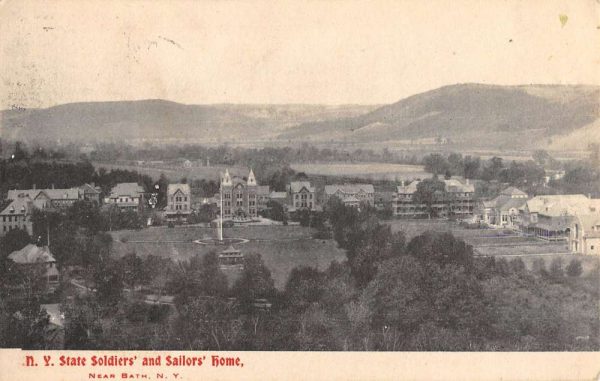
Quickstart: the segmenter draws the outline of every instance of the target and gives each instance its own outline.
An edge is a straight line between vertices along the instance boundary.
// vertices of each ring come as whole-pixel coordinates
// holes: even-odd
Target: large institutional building
[[[241,218],[256,218],[258,215],[258,211],[266,207],[266,203],[269,198],[269,187],[258,185],[254,174],[251,169],[246,180],[237,176],[231,176],[227,170],[222,176],[220,185],[221,189],[219,196],[217,195],[219,201],[222,195],[223,219],[229,219],[234,217]]]
[[[446,193],[435,200],[432,207],[438,216],[447,216],[451,214],[457,216],[461,217],[472,215],[474,211],[474,186],[468,182],[462,183],[455,179],[440,180],[444,183]],[[418,189],[417,187],[420,181],[416,180],[407,185],[403,185],[397,187],[397,192],[392,202],[393,214],[400,217],[419,218],[428,217],[429,211],[426,205],[416,202],[414,195]]]

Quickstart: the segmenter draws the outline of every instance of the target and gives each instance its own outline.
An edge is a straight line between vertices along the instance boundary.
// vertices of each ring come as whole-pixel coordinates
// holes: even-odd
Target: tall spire
[[[254,173],[252,169],[251,168],[248,176],[247,185],[249,186],[253,186],[257,185],[256,180]]]
[[[231,176],[230,175],[228,171],[228,169],[226,169],[225,174],[222,176],[221,181],[221,185],[226,186],[231,186],[232,184]]]

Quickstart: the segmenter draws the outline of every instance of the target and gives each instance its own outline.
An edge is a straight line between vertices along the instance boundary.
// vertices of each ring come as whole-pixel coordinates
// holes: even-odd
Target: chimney
[[[55,186],[53,182],[52,187],[52,189],[55,189]]]
[[[91,184],[90,184],[92,188],[95,188],[95,182],[91,182]]]
[[[33,190],[36,190],[36,184],[33,184]]]
[[[401,186],[404,187],[405,185],[405,181],[403,180],[401,180]]]
[[[466,185],[469,185],[469,180],[470,179],[466,178]]]

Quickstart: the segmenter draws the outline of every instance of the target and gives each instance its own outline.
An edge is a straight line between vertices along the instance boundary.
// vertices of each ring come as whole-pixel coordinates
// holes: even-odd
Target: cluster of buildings
[[[8,205],[0,212],[0,237],[14,229],[22,229],[32,235],[32,224],[31,217],[34,209],[55,211],[66,210],[78,201],[89,201],[97,204],[114,205],[123,210],[143,211],[145,202],[144,189],[136,183],[118,183],[105,198],[101,200],[101,189],[93,184],[84,184],[80,187],[59,189],[54,187],[47,189],[38,189],[35,185],[30,189],[19,189],[9,190],[7,196]]]
[[[408,184],[402,182],[394,192],[375,192],[374,185],[362,183],[325,185],[321,193],[309,180],[291,181],[284,192],[271,191],[268,185],[259,185],[252,169],[246,177],[231,175],[227,169],[220,179],[220,191],[212,197],[203,199],[202,204],[210,204],[217,212],[222,208],[223,218],[227,220],[252,220],[268,209],[270,200],[279,203],[286,212],[292,213],[304,210],[319,211],[334,196],[347,206],[356,207],[365,204],[381,208],[385,205],[391,209],[394,216],[404,218],[454,217],[464,219],[470,219],[486,226],[511,229],[549,241],[568,241],[570,251],[586,254],[600,254],[600,200],[583,195],[546,195],[531,197],[526,193],[514,187],[508,187],[493,199],[476,200],[474,184],[453,178],[440,180],[436,187],[441,188],[432,193],[426,204],[421,197],[416,197],[421,181],[415,180]],[[136,183],[120,183],[115,185],[107,196],[101,199],[101,190],[93,184],[85,184],[77,188],[61,189],[31,189],[11,190],[7,193],[9,202],[0,213],[0,237],[12,229],[23,229],[32,234],[31,216],[33,209],[66,209],[79,200],[87,200],[141,213],[150,201],[143,187]],[[166,197],[167,205],[162,211],[168,221],[186,220],[198,207],[189,184],[174,183],[168,185]]]
[[[48,189],[37,189],[34,184],[33,189],[21,189],[9,190],[7,196],[8,204],[0,213],[0,236],[2,236],[12,229],[22,229],[32,235],[32,227],[31,216],[34,208],[42,210],[63,210],[68,208],[73,205],[76,201],[83,200],[87,200],[99,202],[100,196],[100,189],[91,184],[85,184],[79,188],[59,189],[52,188]]]
[[[493,227],[510,228],[541,239],[551,241],[567,241],[570,252],[585,254],[600,254],[600,199],[593,199],[582,194],[568,195],[543,195],[530,197],[524,192],[513,187],[509,187],[501,192],[499,196],[491,200],[484,200],[479,203],[477,218],[482,222]]]

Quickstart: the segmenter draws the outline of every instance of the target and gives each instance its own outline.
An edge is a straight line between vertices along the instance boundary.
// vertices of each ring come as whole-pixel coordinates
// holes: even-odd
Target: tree
[[[473,250],[471,246],[467,244],[462,240],[455,237],[450,233],[445,233],[427,232],[413,238],[407,246],[406,253],[422,261],[435,263],[443,268],[448,265],[454,265],[463,267],[469,272],[475,269],[473,261]]]
[[[245,254],[244,261],[244,268],[241,275],[236,281],[232,289],[232,294],[237,297],[244,308],[248,309],[255,300],[261,298],[271,298],[275,293],[274,281],[271,276],[271,272],[265,265],[260,254],[253,253]]]
[[[27,231],[20,229],[14,229],[7,232],[4,236],[0,238],[0,260],[4,260],[9,254],[17,250],[21,249],[31,242],[31,238],[27,232]]]
[[[579,277],[582,273],[582,267],[581,262],[577,259],[573,258],[571,260],[566,268],[566,274],[570,277]]]
[[[312,304],[319,302],[325,290],[325,279],[324,275],[316,269],[311,267],[294,268],[290,274],[285,287],[285,292],[284,296],[291,309],[295,311],[303,311]]]
[[[267,202],[267,211],[265,211],[265,215],[269,218],[276,221],[280,221],[286,223],[287,221],[287,216],[283,207],[280,203],[276,201],[271,200]]]
[[[445,183],[435,178],[425,179],[417,184],[417,189],[413,195],[414,202],[418,204],[424,204],[428,211],[429,216],[437,217],[438,213],[437,209],[432,206],[438,202],[443,201],[446,197]]]
[[[450,165],[445,157],[439,154],[430,154],[423,159],[424,170],[435,175],[439,175],[443,174],[450,169]]]

